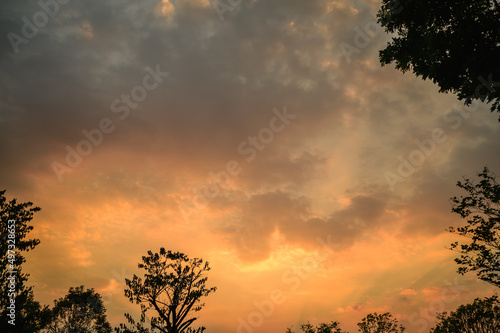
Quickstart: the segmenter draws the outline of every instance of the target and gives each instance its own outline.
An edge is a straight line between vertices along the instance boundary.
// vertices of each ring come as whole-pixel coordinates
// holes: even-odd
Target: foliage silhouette
[[[342,331],[340,327],[340,323],[336,321],[333,321],[329,323],[322,323],[315,327],[311,324],[309,322],[300,326],[301,331],[304,333],[348,333],[343,331]],[[286,333],[293,333],[295,332],[291,328],[287,328],[287,329]]]
[[[458,214],[467,221],[468,225],[456,228],[450,226],[449,231],[468,238],[472,241],[467,244],[461,244],[460,249],[461,257],[454,259],[460,266],[457,273],[464,274],[470,271],[476,271],[478,278],[494,285],[500,288],[500,185],[498,179],[485,167],[483,172],[479,173],[480,180],[476,183],[472,180],[465,178],[463,182],[458,181],[457,186],[468,192],[468,196],[459,198],[455,197],[451,198],[453,207],[452,211]],[[451,249],[455,249],[459,248],[459,242],[451,243]]]
[[[143,263],[139,263],[138,267],[146,270],[143,279],[134,274],[132,281],[126,278],[126,286],[125,295],[132,303],[141,304],[141,315],[140,322],[136,323],[130,314],[124,314],[128,321],[138,332],[149,332],[145,325],[148,313],[153,311],[154,315],[149,320],[151,330],[155,329],[165,333],[199,333],[204,331],[205,327],[194,329],[190,327],[197,318],[189,316],[201,310],[204,305],[201,301],[201,297],[205,297],[216,290],[216,286],[208,289],[204,286],[208,278],[203,274],[210,270],[209,263],[198,258],[190,259],[183,253],[167,251],[161,247],[159,254],[148,251],[148,255],[142,257]],[[130,332],[133,330],[122,323],[116,332]]]
[[[405,330],[404,326],[398,324],[398,321],[389,313],[378,314],[376,313],[370,313],[358,324],[359,330],[357,331],[364,333],[403,333]]]
[[[82,333],[108,333],[112,332],[111,326],[107,320],[105,314],[106,310],[102,301],[101,295],[92,289],[88,289],[84,291],[84,285],[75,288],[71,287],[65,297],[58,300],[54,301],[54,306],[51,312],[50,321],[45,330],[46,332],[55,333],[63,333],[67,332]]]
[[[463,1],[459,0],[443,1],[417,0],[382,0],[382,5],[377,15],[379,23],[384,27],[386,32],[398,34],[379,54],[381,64],[386,65],[395,61],[397,69],[403,72],[412,70],[414,74],[424,79],[430,79],[440,87],[440,92],[453,92],[468,105],[475,99],[493,103],[490,111],[500,112],[500,81],[500,70],[498,59],[500,59],[500,4],[498,0],[475,0]]]
[[[45,325],[48,318],[48,307],[42,307],[34,298],[32,287],[28,287],[24,284],[28,281],[29,274],[23,273],[22,266],[26,261],[23,253],[32,250],[40,243],[40,239],[27,239],[27,234],[33,230],[31,223],[34,213],[39,211],[40,207],[33,207],[33,202],[18,203],[16,199],[8,201],[5,196],[5,189],[0,194],[0,214],[1,218],[0,229],[0,249],[1,253],[0,266],[0,315],[2,319],[0,323],[0,332],[37,332]],[[11,305],[14,300],[15,326],[8,323],[13,318],[8,316]],[[16,286],[10,290],[8,284]],[[13,219],[15,223],[8,222]]]
[[[493,333],[498,333],[500,330],[500,303],[497,295],[483,299],[475,299],[473,303],[459,306],[457,310],[449,314],[445,312],[441,313],[437,317],[439,321],[436,326],[430,330],[430,333],[466,333],[470,332]]]

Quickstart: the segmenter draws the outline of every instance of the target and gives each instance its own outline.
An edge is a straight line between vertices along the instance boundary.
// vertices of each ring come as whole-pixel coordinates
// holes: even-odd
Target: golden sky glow
[[[497,116],[481,103],[466,108],[452,95],[439,94],[437,86],[388,66],[380,67],[377,54],[390,37],[373,27],[378,1],[305,1],[221,0],[227,7],[216,7],[207,0],[124,1],[76,1],[60,6],[56,14],[25,43],[14,45],[4,37],[0,102],[1,180],[9,198],[33,202],[43,210],[35,215],[33,236],[42,242],[28,257],[26,268],[37,299],[46,305],[81,283],[102,293],[112,326],[125,321],[124,311],[138,318],[139,308],[123,297],[124,279],[138,273],[137,264],[147,250],[158,251],[160,246],[211,262],[208,284],[219,289],[209,297],[197,323],[206,326],[208,332],[248,332],[247,325],[255,332],[276,333],[308,321],[316,323],[339,320],[345,330],[356,331],[356,323],[370,312],[390,311],[413,333],[432,327],[435,311],[450,311],[462,304],[493,293],[493,288],[471,275],[456,275],[455,253],[444,248],[455,240],[445,229],[462,221],[450,212],[449,197],[462,194],[454,184],[464,176],[472,176],[486,165],[499,174],[500,156],[496,147],[500,138]],[[30,19],[40,7],[9,1],[2,12],[4,29],[20,35],[23,15]],[[348,44],[357,51],[348,53],[340,46]],[[359,31],[368,36],[361,48]],[[15,22],[6,27],[6,17]]]

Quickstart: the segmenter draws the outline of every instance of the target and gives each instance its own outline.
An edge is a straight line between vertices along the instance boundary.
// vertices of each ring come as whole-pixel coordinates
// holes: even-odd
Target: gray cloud
[[[231,245],[232,243],[241,259],[252,261],[266,259],[272,252],[272,234],[277,231],[284,238],[284,242],[308,248],[317,247],[317,239],[329,235],[332,241],[342,249],[346,249],[362,236],[374,230],[384,213],[386,203],[383,199],[367,196],[359,196],[353,197],[350,205],[345,208],[335,212],[328,217],[315,216],[308,199],[301,197],[294,197],[292,194],[280,191],[276,191],[251,196],[245,202],[240,204],[241,210],[231,221],[219,223],[215,231],[227,236]]]

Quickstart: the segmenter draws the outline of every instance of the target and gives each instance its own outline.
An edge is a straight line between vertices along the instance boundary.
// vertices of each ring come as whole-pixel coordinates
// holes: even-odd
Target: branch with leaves
[[[450,227],[449,231],[469,239],[469,243],[461,244],[458,241],[451,244],[451,250],[457,250],[461,253],[460,257],[454,260],[460,265],[457,273],[464,274],[470,271],[475,271],[479,279],[486,281],[500,288],[500,185],[497,177],[486,168],[484,168],[483,172],[479,173],[480,180],[476,182],[473,180],[465,178],[463,182],[458,181],[457,186],[468,192],[468,196],[456,197],[451,198],[453,212],[459,214],[462,218],[466,219],[467,225],[460,227]]]

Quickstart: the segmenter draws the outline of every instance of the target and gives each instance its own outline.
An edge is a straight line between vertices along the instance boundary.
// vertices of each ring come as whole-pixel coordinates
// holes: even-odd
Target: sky
[[[459,238],[445,229],[465,224],[452,210],[449,198],[465,194],[455,184],[464,177],[473,177],[485,167],[500,173],[498,114],[490,113],[489,106],[478,102],[466,107],[452,94],[441,94],[436,84],[396,70],[393,64],[381,67],[377,54],[391,38],[376,22],[375,14],[381,3],[370,0],[219,0],[104,1],[59,0],[25,1],[3,0],[0,5],[0,178],[7,197],[32,202],[43,209],[34,216],[32,236],[42,241],[27,257],[25,268],[38,301],[51,305],[71,287],[83,285],[102,294],[112,326],[125,322],[125,311],[139,318],[139,308],[123,296],[124,280],[142,272],[136,266],[149,249],[156,253],[162,247],[210,262],[208,285],[219,289],[208,297],[196,323],[207,327],[207,332],[283,332],[302,323],[340,321],[343,329],[356,332],[358,322],[370,312],[390,312],[412,333],[425,332],[434,325],[435,312],[455,310],[457,306],[494,293],[494,287],[471,274],[457,275],[456,253],[445,248]]]

